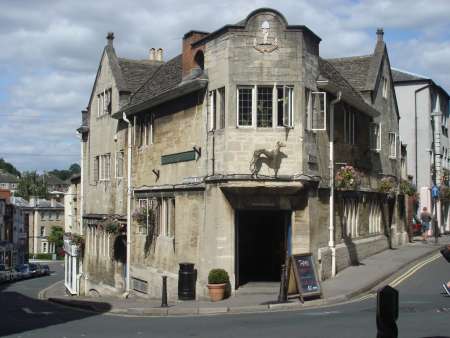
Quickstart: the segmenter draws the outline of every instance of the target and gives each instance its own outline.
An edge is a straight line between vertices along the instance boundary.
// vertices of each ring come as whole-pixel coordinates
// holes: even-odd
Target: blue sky
[[[114,31],[116,37],[114,44],[119,56],[140,59],[147,58],[149,47],[164,47],[165,60],[180,53],[182,34],[192,29],[212,31],[226,24],[238,22],[258,7],[272,7],[283,13],[290,24],[304,24],[322,38],[320,47],[322,57],[334,57],[369,54],[374,48],[376,27],[383,27],[392,66],[431,77],[449,92],[450,88],[450,0],[425,1],[393,0],[359,1],[350,0],[234,1],[229,0],[188,2],[179,0],[128,0],[125,7],[122,0],[71,1],[55,0],[2,0],[0,4],[0,43],[3,47],[0,57],[0,156],[11,162],[21,170],[39,170],[62,169],[79,160],[79,139],[75,131],[80,121],[80,112],[87,104],[107,32]]]

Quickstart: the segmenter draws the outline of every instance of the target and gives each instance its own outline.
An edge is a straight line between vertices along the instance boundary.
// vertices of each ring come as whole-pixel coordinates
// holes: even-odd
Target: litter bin
[[[178,289],[178,300],[195,300],[195,294],[196,272],[194,269],[194,263],[188,263],[179,263]]]

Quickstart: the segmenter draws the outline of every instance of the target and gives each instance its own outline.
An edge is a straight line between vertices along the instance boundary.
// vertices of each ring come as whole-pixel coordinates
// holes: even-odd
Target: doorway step
[[[277,296],[279,292],[280,282],[248,282],[238,288],[235,292],[236,296],[243,295],[272,295]]]

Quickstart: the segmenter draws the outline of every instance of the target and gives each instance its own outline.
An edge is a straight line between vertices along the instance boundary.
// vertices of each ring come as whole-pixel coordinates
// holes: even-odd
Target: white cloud
[[[369,0],[365,1],[343,0],[319,0],[263,1],[255,0],[240,2],[230,0],[185,2],[180,0],[130,0],[125,3],[121,0],[69,1],[42,0],[38,1],[26,0],[19,1],[7,0],[2,2],[0,14],[0,43],[3,47],[0,56],[0,70],[4,71],[2,82],[7,84],[6,100],[0,101],[0,115],[5,123],[0,124],[0,141],[3,149],[13,149],[9,152],[43,154],[51,152],[58,154],[76,154],[79,150],[79,144],[74,132],[80,121],[80,112],[87,104],[107,31],[114,31],[116,37],[114,44],[119,56],[142,59],[147,57],[148,49],[152,47],[164,47],[166,59],[180,53],[182,35],[192,29],[213,31],[225,25],[239,22],[257,7],[272,7],[284,14],[290,24],[304,24],[321,37],[321,54],[326,57],[332,57],[372,53],[375,42],[375,29],[382,25],[385,29],[392,65],[412,71],[423,73],[433,78],[445,88],[450,88],[450,54],[448,13],[450,13],[450,1],[444,0],[427,1],[389,0]],[[76,157],[7,157],[22,169],[51,169],[55,167],[67,167]]]

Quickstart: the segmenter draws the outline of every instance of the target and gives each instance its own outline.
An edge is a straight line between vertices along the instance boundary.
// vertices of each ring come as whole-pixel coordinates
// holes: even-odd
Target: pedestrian
[[[420,215],[420,218],[422,226],[422,234],[423,242],[427,242],[428,237],[428,233],[431,228],[431,224],[432,218],[431,214],[428,212],[427,207],[423,207],[422,211]]]

